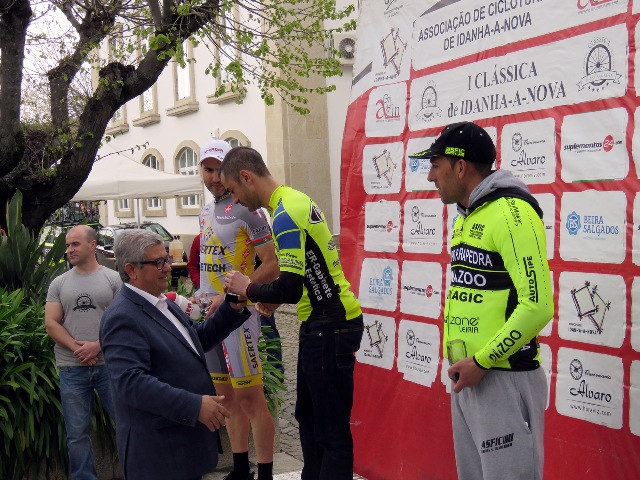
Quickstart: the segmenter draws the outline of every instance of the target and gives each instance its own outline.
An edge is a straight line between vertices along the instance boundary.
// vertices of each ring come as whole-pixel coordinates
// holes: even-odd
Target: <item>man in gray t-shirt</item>
[[[95,256],[96,242],[96,231],[89,226],[81,225],[70,229],[66,235],[67,257],[74,268],[53,280],[48,291],[45,309],[45,328],[55,343],[54,351],[60,379],[61,401],[66,430],[71,479],[97,479],[90,433],[91,414],[94,388],[99,393],[102,404],[113,419],[113,405],[109,388],[108,379],[98,338],[100,321],[104,312],[123,284],[117,273],[100,265]]]

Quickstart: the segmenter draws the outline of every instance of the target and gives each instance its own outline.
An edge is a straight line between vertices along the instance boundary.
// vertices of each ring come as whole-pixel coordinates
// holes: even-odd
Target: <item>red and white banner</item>
[[[543,208],[556,314],[540,335],[543,368],[549,381],[545,437],[545,477],[593,479],[640,478],[640,164],[639,58],[635,55],[640,37],[640,0],[441,0],[364,0],[361,4],[352,90],[343,143],[341,178],[341,256],[346,274],[364,306],[365,331],[356,369],[356,389],[352,421],[357,472],[371,479],[456,479],[446,362],[441,352],[442,314],[449,277],[449,232],[456,208],[443,205],[433,186],[426,179],[431,163],[407,157],[429,146],[444,125],[465,120],[476,121],[492,135],[499,153],[496,167],[509,170],[527,184]]]

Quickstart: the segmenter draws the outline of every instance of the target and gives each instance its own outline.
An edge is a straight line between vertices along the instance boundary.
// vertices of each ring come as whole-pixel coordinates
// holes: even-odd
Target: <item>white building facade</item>
[[[341,146],[347,107],[349,103],[352,72],[351,65],[342,65],[343,76],[325,80],[337,86],[335,92],[310,99],[311,114],[302,117],[277,98],[275,105],[266,106],[255,84],[249,84],[241,102],[236,94],[228,92],[216,99],[214,93],[224,78],[215,78],[204,71],[217,53],[214,47],[201,43],[194,47],[187,40],[184,45],[188,58],[196,60],[181,67],[174,59],[170,62],[154,85],[142,95],[123,106],[110,121],[106,134],[109,138],[98,152],[99,158],[120,155],[161,171],[199,176],[199,150],[210,138],[222,138],[234,145],[252,146],[262,154],[273,175],[281,181],[310,195],[322,208],[334,233],[339,234],[340,180]],[[153,221],[161,223],[173,234],[182,236],[187,247],[192,237],[198,233],[198,215],[201,207],[213,199],[204,186],[201,194],[173,199],[130,199],[107,202],[101,209],[101,220],[104,225],[136,221]],[[100,51],[101,61],[108,60],[119,39],[115,38]]]

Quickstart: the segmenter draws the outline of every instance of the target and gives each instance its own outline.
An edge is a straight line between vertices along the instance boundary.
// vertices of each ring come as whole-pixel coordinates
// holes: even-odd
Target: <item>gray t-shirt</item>
[[[55,278],[48,289],[47,302],[53,302],[62,304],[63,314],[62,325],[74,339],[81,341],[98,341],[100,321],[104,312],[122,286],[122,282],[117,272],[102,266],[97,271],[87,274],[81,274],[73,269]],[[72,351],[56,343],[54,350],[57,366],[82,366],[81,362],[75,357]],[[98,356],[98,364],[104,364],[102,353]]]

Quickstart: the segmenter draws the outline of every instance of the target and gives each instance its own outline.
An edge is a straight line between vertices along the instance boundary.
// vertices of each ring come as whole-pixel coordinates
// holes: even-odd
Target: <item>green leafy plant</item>
[[[59,385],[53,351],[53,343],[44,329],[44,301],[26,304],[24,290],[8,291],[0,288],[0,429],[2,441],[0,453],[0,479],[20,479],[31,468],[39,469],[42,459],[47,471],[64,471],[66,464],[66,440],[59,398]]]
[[[24,290],[9,291],[0,287],[0,479],[20,480],[31,471],[37,472],[43,467],[47,475],[66,472],[68,463],[65,430],[60,400],[59,381],[53,350],[54,343],[46,332],[44,325],[44,300],[33,302],[27,298]],[[115,428],[99,402],[93,410],[92,422],[99,450],[115,459]]]
[[[10,290],[23,289],[26,297],[36,302],[44,299],[50,281],[65,270],[65,265],[62,260],[65,249],[65,241],[64,234],[58,237],[49,251],[43,257],[44,247],[44,241],[34,235],[22,224],[22,193],[17,190],[8,206],[6,217],[7,229],[6,236],[0,236],[0,286]]]
[[[284,374],[281,369],[282,363],[275,355],[275,351],[281,348],[279,339],[270,338],[264,335],[272,331],[271,327],[262,325],[261,330],[262,334],[258,342],[258,349],[263,371],[263,384],[268,407],[272,416],[276,416],[284,400],[283,394],[287,389],[284,383]]]

